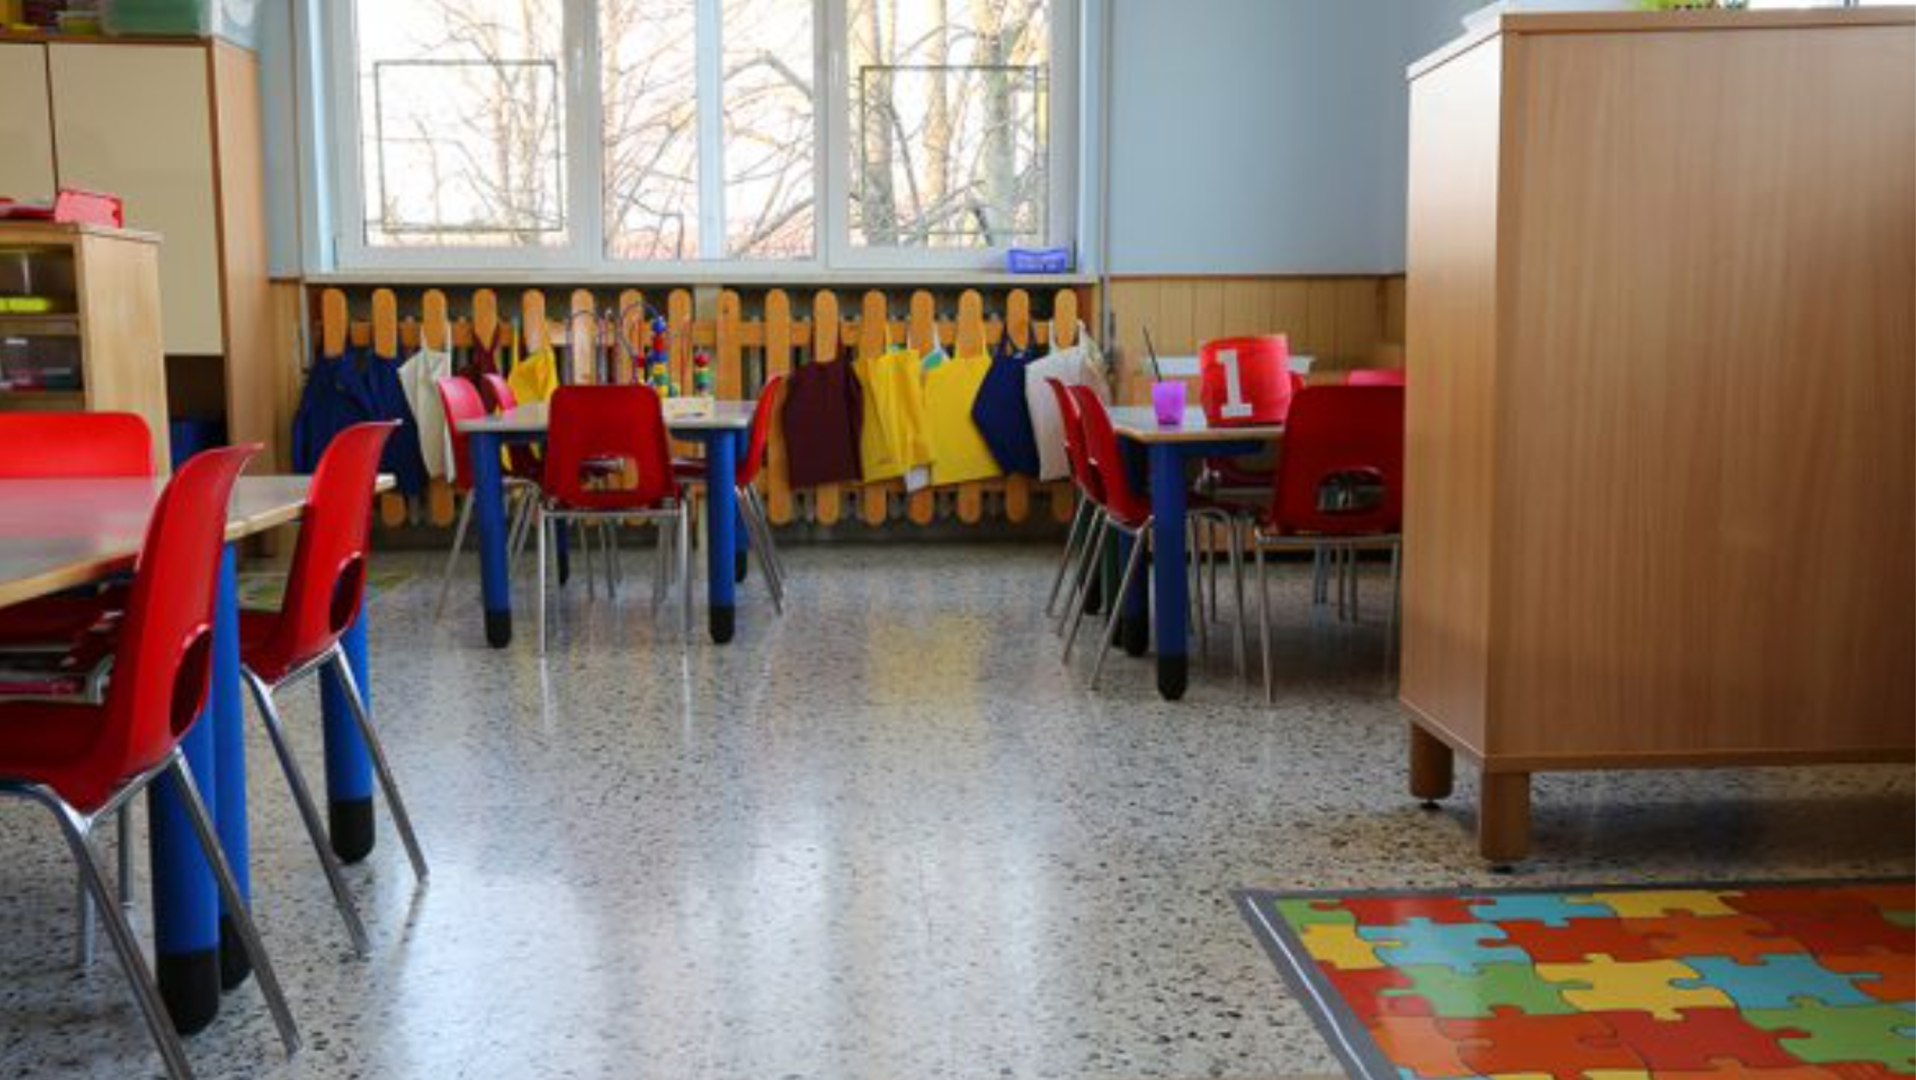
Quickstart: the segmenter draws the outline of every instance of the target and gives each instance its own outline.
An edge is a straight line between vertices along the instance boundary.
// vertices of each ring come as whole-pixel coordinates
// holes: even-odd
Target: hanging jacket
[[[933,451],[932,484],[942,486],[992,478],[1003,472],[972,418],[973,405],[993,361],[987,354],[951,357],[925,374],[925,398]]]
[[[1069,471],[1062,418],[1046,380],[1053,377],[1066,384],[1090,387],[1107,404],[1113,399],[1106,375],[1103,355],[1097,343],[1080,324],[1078,344],[1067,348],[1055,348],[1046,356],[1029,364],[1025,371],[1027,403],[1040,458],[1039,480],[1049,481],[1066,478]]]
[[[853,364],[863,399],[861,431],[861,462],[863,478],[867,483],[904,478],[912,471],[930,465],[932,458],[924,411],[923,388],[919,356],[907,348],[893,347],[880,354],[861,358]]]
[[[475,332],[472,345],[466,354],[466,359],[458,373],[475,385],[488,412],[497,411],[498,403],[483,376],[487,374],[504,374],[501,365],[502,355],[511,339],[511,326],[502,320],[496,326],[493,341],[481,341]]]
[[[337,357],[318,356],[311,365],[293,421],[292,438],[293,469],[298,473],[310,474],[335,435],[354,424],[377,419],[377,406],[364,379],[353,371],[359,361],[351,348]]]
[[[520,405],[547,401],[559,387],[557,363],[553,349],[549,345],[528,355],[514,364],[508,377],[508,384]]]
[[[420,450],[428,475],[434,478],[452,479],[453,461],[450,449],[449,429],[437,388],[437,381],[452,376],[453,355],[445,349],[434,349],[423,346],[399,367],[399,378],[418,429]]]
[[[382,454],[381,471],[394,474],[399,491],[408,496],[423,496],[429,481],[429,476],[419,442],[419,427],[408,401],[399,373],[399,364],[395,358],[382,357],[365,350],[360,352],[357,370],[366,387],[365,395],[375,410],[375,419],[399,422],[400,428],[388,439]]]
[[[995,356],[973,403],[972,418],[995,460],[1005,473],[1037,478],[1040,474],[1041,464],[1026,393],[1026,368],[1039,357],[1035,345],[1015,350],[1007,332],[1001,339]]]
[[[785,433],[788,479],[794,489],[843,482],[858,482],[862,477],[860,456],[863,401],[852,363],[811,361],[795,370],[787,382],[780,419]]]

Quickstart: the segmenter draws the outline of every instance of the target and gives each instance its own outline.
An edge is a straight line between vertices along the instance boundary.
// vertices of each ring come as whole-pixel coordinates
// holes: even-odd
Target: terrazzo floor
[[[1311,616],[1301,567],[1278,579],[1280,701],[1274,708],[1229,679],[1224,650],[1181,705],[1157,701],[1149,663],[1115,657],[1100,693],[1060,663],[1039,609],[1052,569],[1050,546],[834,546],[791,549],[791,611],[776,620],[756,580],[745,588],[738,643],[681,648],[672,615],[651,618],[638,557],[618,605],[570,589],[553,653],[542,663],[526,642],[499,653],[482,646],[473,589],[463,588],[442,626],[429,620],[435,560],[426,554],[382,556],[382,567],[415,573],[373,600],[374,704],[433,866],[431,886],[419,890],[382,815],[379,850],[350,874],[374,938],[371,960],[355,962],[257,728],[251,746],[255,905],[309,1046],[284,1062],[256,990],[242,990],[188,1050],[203,1077],[530,1078],[1239,1078],[1335,1072],[1332,1059],[1232,906],[1231,888],[1509,885],[1478,862],[1471,839],[1472,775],[1441,813],[1426,813],[1404,794],[1404,724],[1385,673],[1382,625],[1345,629]],[[1909,874],[1916,842],[1911,771],[1892,767],[1542,777],[1537,786],[1536,856],[1517,878],[1532,883]],[[53,828],[25,804],[0,804],[0,1077],[150,1077],[159,1066],[111,959],[83,973],[71,966],[72,878]],[[302,757],[318,772],[317,693],[307,688],[288,699]]]

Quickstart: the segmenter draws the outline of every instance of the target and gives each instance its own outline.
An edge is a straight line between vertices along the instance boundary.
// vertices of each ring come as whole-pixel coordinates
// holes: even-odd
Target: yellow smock
[[[919,358],[908,349],[894,347],[883,353],[855,360],[853,369],[862,389],[861,459],[862,477],[868,483],[902,478],[912,469],[929,465],[933,459],[926,422],[923,385],[919,370]]]
[[[547,347],[530,354],[513,365],[507,379],[510,389],[521,404],[548,401],[559,386],[556,360],[551,348]]]
[[[991,366],[989,354],[950,358],[925,373],[925,401],[933,450],[932,481],[935,485],[955,484],[1001,476],[1001,470],[972,419],[973,404]]]

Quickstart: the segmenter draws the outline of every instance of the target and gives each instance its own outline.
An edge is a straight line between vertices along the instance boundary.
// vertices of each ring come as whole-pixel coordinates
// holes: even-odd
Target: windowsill
[[[324,287],[558,287],[687,287],[710,286],[745,287],[840,286],[917,287],[1061,288],[1095,284],[1097,276],[1089,273],[1033,274],[929,268],[920,270],[898,269],[848,270],[689,267],[683,270],[575,271],[540,269],[432,269],[402,268],[331,271],[308,274],[299,279],[308,285]]]

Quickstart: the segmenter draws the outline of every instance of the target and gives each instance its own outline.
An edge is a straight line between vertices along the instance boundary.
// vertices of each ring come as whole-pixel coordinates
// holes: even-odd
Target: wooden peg
[[[442,290],[432,289],[423,294],[421,306],[421,340],[425,348],[436,351],[448,349],[452,343],[452,331],[447,299]]]
[[[399,351],[400,333],[397,298],[392,289],[381,288],[374,291],[371,297],[372,331],[372,344],[375,354],[384,358],[396,358]]]
[[[344,354],[347,348],[351,326],[348,302],[344,292],[335,288],[328,288],[321,295],[321,353],[328,357],[336,357]]]

